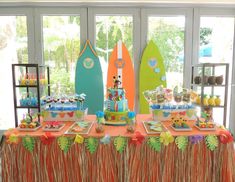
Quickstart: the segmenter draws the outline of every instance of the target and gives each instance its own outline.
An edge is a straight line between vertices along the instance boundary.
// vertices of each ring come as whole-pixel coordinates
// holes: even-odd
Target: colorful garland
[[[189,142],[192,144],[196,144],[204,139],[206,145],[209,150],[214,151],[218,147],[219,143],[226,144],[233,141],[233,137],[229,131],[224,130],[220,132],[218,136],[214,135],[209,135],[204,137],[200,135],[190,136],[179,136],[173,137],[170,132],[162,132],[159,136],[153,137],[155,136],[148,137],[146,141],[150,148],[157,152],[160,152],[162,144],[166,146],[175,141],[175,143],[179,150],[184,151],[187,147]],[[92,137],[86,138],[80,135],[76,135],[73,139],[72,137],[61,136],[57,138],[57,142],[60,149],[66,153],[70,150],[71,145],[76,144],[81,144],[85,143],[87,149],[91,154],[95,153],[98,147],[99,143],[105,145],[110,144],[111,140],[111,136],[107,134],[100,139]],[[115,148],[116,148],[117,152],[122,153],[125,149],[127,144],[136,146],[140,145],[144,142],[145,138],[141,133],[137,131],[133,136],[129,138],[121,136],[114,137],[113,142]],[[37,138],[26,135],[26,136],[22,137],[22,141],[23,145],[28,152],[33,152]],[[49,145],[55,140],[55,136],[52,136],[51,132],[47,132],[39,138],[43,145]],[[21,141],[19,136],[13,133],[6,138],[6,142],[11,145],[12,144],[17,144]]]

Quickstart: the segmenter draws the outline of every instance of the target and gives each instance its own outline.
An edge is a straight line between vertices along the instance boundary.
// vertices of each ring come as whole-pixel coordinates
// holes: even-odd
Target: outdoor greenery
[[[132,17],[130,16],[97,16],[96,19],[96,47],[99,57],[107,62],[112,51],[114,47],[117,43],[121,39],[125,44],[130,53],[130,55],[133,59],[133,49],[132,51],[133,45],[133,24]]]
[[[69,94],[74,93],[74,76],[76,63],[80,50],[80,16],[43,16],[43,35],[44,57],[45,64],[51,66],[51,82],[54,86],[53,92],[58,92],[58,87],[63,88],[64,92],[63,93]],[[133,18],[130,16],[96,16],[96,49],[100,58],[107,62],[112,51],[118,40],[122,40],[130,52],[131,57],[133,58]],[[183,72],[184,60],[184,28],[173,24],[166,23],[163,19],[159,19],[159,21],[155,21],[153,27],[150,23],[148,39],[153,39],[157,44],[164,59],[167,72]],[[19,63],[24,63],[28,61],[27,46],[27,35],[26,18],[21,16],[17,16],[16,21],[16,25],[17,41],[20,45],[17,50],[18,60]],[[200,30],[200,42],[202,46],[208,44],[210,35],[213,30],[206,28]]]
[[[184,53],[184,27],[180,27],[173,24],[166,23],[163,18],[158,20],[160,21],[154,21],[155,24],[153,29],[150,30],[149,39],[153,39],[155,43],[156,43],[160,50],[160,52],[164,60],[165,66],[167,72],[183,72],[183,60],[180,60],[179,56],[182,55],[183,57]],[[151,21],[150,24],[150,29],[151,27]]]

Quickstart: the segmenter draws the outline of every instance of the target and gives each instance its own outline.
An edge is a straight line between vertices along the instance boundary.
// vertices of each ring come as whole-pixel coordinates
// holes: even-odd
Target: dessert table
[[[195,182],[218,181],[231,182],[235,181],[235,159],[233,142],[220,142],[222,129],[218,127],[216,131],[200,131],[194,127],[192,131],[184,132],[177,132],[172,129],[169,122],[162,123],[168,130],[168,135],[148,135],[145,130],[142,121],[152,120],[150,115],[137,115],[136,133],[131,133],[127,132],[126,126],[104,126],[104,133],[97,133],[95,129],[95,123],[87,135],[68,135],[63,133],[71,126],[72,122],[66,122],[66,126],[60,132],[43,132],[41,128],[35,132],[23,132],[16,129],[9,130],[5,132],[1,146],[2,174],[3,181],[31,182],[46,181],[101,181],[105,182],[110,181],[162,181],[166,182],[179,181],[191,181]],[[215,143],[214,148],[209,146],[207,136],[213,136]],[[179,136],[186,140],[186,145],[179,145]],[[86,120],[95,121],[95,116],[86,116]],[[192,136],[202,136],[197,140],[192,141]],[[170,138],[176,141],[166,140]],[[159,146],[157,141],[161,141]],[[30,141],[32,145],[27,145]],[[195,124],[192,121],[191,125]]]

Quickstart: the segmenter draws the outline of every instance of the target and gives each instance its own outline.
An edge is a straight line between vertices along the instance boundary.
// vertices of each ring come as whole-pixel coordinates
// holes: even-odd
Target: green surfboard
[[[143,95],[143,92],[147,90],[152,90],[156,88],[158,86],[163,85],[163,87],[166,87],[166,75],[165,71],[164,62],[159,50],[156,44],[151,40],[146,47],[143,53],[141,61],[140,70],[139,88],[140,104],[140,112],[141,114],[145,114],[149,113],[149,105],[147,101],[145,99]]]
[[[103,81],[102,72],[100,62],[96,52],[92,46],[89,40],[88,39],[85,43],[83,50],[81,52],[77,61],[76,67],[75,78],[75,90],[77,94],[85,93],[86,95],[86,99],[84,103],[84,107],[88,107],[88,113],[90,114],[94,114],[98,111],[103,111],[104,98]]]

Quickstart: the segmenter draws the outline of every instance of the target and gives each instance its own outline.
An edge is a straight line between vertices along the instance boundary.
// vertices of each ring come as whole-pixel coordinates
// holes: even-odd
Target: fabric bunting
[[[29,136],[25,136],[25,138],[24,136],[22,140],[23,144],[23,145],[25,148],[26,149],[31,152],[32,152],[35,146],[35,139],[34,138]]]

